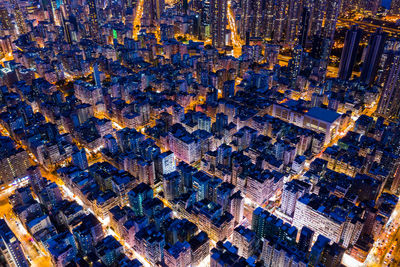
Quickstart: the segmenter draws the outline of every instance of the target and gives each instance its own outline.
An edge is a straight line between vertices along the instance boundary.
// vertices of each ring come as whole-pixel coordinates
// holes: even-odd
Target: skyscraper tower
[[[370,85],[374,82],[377,72],[382,55],[384,50],[386,37],[388,35],[380,28],[373,34],[372,34],[368,44],[366,57],[362,67],[362,71],[360,79],[363,83]]]
[[[227,24],[227,0],[210,0],[210,18],[211,30],[212,42],[213,46],[217,48],[221,48],[225,46],[225,41],[227,30],[226,28]]]
[[[310,229],[304,226],[301,230],[298,244],[298,248],[303,251],[307,253],[308,253],[311,247],[312,242],[314,234],[314,232]]]
[[[90,28],[91,34],[91,35],[95,40],[99,38],[99,29],[98,18],[97,13],[96,0],[88,0],[89,12],[89,18],[91,29]]]
[[[275,14],[274,18],[273,37],[274,43],[278,44],[282,42],[284,37],[285,24],[287,19],[287,12],[286,14],[288,0],[280,0],[282,1],[277,1],[275,4]]]
[[[306,4],[309,5],[311,15],[310,36],[320,35],[322,32],[323,23],[326,10],[326,0],[313,0]]]
[[[17,27],[19,34],[24,34],[28,31],[23,13],[17,1],[15,0],[11,1],[11,2],[14,6],[14,14]]]
[[[274,18],[274,0],[266,0],[265,6],[264,11],[265,9],[264,22],[265,28],[265,32],[264,34],[267,39],[272,39],[273,32]]]
[[[383,88],[381,95],[376,112],[377,114],[386,118],[390,118],[397,117],[399,113],[400,107],[400,53],[394,53],[389,55],[392,57],[389,62],[392,62],[390,70]]]
[[[263,22],[263,18],[265,11],[265,6],[266,0],[242,0],[242,7],[243,11],[240,22],[239,33],[242,39],[245,39],[247,35],[251,37],[260,37],[264,28]]]
[[[362,33],[362,31],[357,25],[353,25],[346,34],[344,45],[340,61],[338,77],[339,79],[346,80],[350,79],[355,62],[358,48]]]
[[[338,16],[340,11],[341,5],[342,0],[330,0],[325,4],[327,4],[326,15],[324,23],[324,34],[325,38],[329,38],[333,40],[335,32],[337,21]]]
[[[242,3],[243,14],[241,20],[239,32],[242,39],[243,38],[244,39],[246,35],[250,30],[251,26],[250,28],[252,17],[252,10],[253,12],[252,5],[253,0],[243,0]]]
[[[84,170],[88,168],[88,163],[86,155],[85,149],[80,149],[80,151],[77,147],[73,152],[71,156],[72,158],[72,164],[82,170]]]
[[[289,0],[287,19],[285,42],[293,47],[295,41],[298,36],[299,25],[299,21],[301,8],[301,1],[295,0]]]
[[[303,47],[305,47],[307,42],[308,37],[308,33],[310,22],[310,12],[309,8],[305,7],[304,7],[302,12],[301,17],[299,28],[299,41],[298,43]]]
[[[400,0],[392,0],[391,2],[390,13],[398,15],[399,13],[400,15]]]
[[[297,45],[293,50],[293,54],[289,64],[290,72],[290,85],[293,87],[295,87],[298,75],[299,75],[301,68],[302,61],[303,57],[303,49],[301,45]]]
[[[261,23],[263,23],[263,16],[265,5],[265,0],[257,0],[259,1],[255,1],[254,7],[255,9],[254,13],[255,12],[253,20],[254,20],[254,36],[256,37],[260,37],[262,33],[262,28],[265,26]]]
[[[6,30],[10,30],[12,26],[8,11],[6,5],[5,7],[3,3],[0,7],[0,17],[1,29]]]

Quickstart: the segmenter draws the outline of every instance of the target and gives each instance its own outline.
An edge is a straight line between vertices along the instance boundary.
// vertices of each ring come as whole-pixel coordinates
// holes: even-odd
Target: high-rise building
[[[20,34],[24,34],[28,32],[28,29],[26,24],[24,15],[22,9],[21,9],[19,4],[18,1],[14,0],[11,1],[11,2],[14,6],[14,14],[18,32]]]
[[[161,232],[154,229],[153,225],[149,225],[149,226],[140,230],[135,236],[135,245],[141,253],[149,262],[151,266],[156,266],[158,262],[163,262],[164,256],[164,251],[165,241],[164,236]]]
[[[191,248],[188,242],[184,241],[185,242],[181,242],[177,241],[174,245],[170,246],[167,245],[164,249],[164,261],[167,266],[171,266],[182,267],[191,266]]]
[[[12,26],[9,14],[6,6],[2,5],[0,7],[0,17],[1,29],[5,30],[9,30],[13,27]]]
[[[305,226],[315,232],[315,236],[322,235],[328,238],[333,242],[337,243],[346,248],[350,245],[354,244],[360,235],[363,224],[358,216],[354,216],[351,212],[351,207],[347,207],[345,214],[344,211],[342,200],[333,195],[327,199],[323,199],[322,197],[312,194],[306,194],[297,200],[295,211],[293,218],[293,224],[296,228],[301,229]],[[328,210],[328,202],[330,206]],[[336,213],[340,212],[340,216]],[[345,203],[351,205],[351,203]]]
[[[357,25],[354,25],[347,31],[340,61],[339,69],[338,78],[343,80],[347,80],[351,77],[357,54],[358,49],[360,40],[361,39],[362,31]]]
[[[191,248],[192,254],[191,252],[192,260],[192,266],[199,266],[200,264],[203,260],[205,258],[209,255],[210,251],[210,240],[205,232],[201,231],[199,234],[190,239],[189,243]]]
[[[99,32],[100,34],[99,28],[98,15],[96,3],[96,0],[88,0],[87,3],[89,7],[89,16],[90,28],[91,36],[92,36],[94,40],[99,40]]]
[[[217,48],[222,48],[226,45],[227,23],[227,0],[210,0],[210,22],[212,42],[213,46]]]
[[[290,0],[283,0],[281,1],[276,1],[275,4],[275,8],[273,32],[273,39],[274,43],[278,44],[284,41],[284,34],[287,17],[287,12],[286,14],[288,2]]]
[[[233,232],[232,244],[238,248],[238,255],[247,259],[248,258],[253,255],[256,239],[255,233],[251,230],[244,227],[245,226],[239,225],[241,226],[236,227]]]
[[[293,87],[297,86],[296,85],[297,78],[300,72],[303,58],[303,48],[301,45],[297,45],[293,50],[293,55],[289,65],[290,71],[290,85]]]
[[[377,114],[387,118],[397,117],[399,113],[400,107],[400,53],[390,54],[391,59],[389,61],[391,62],[391,66],[386,79],[381,95],[376,112]]]
[[[324,37],[333,40],[336,28],[337,21],[341,6],[341,4],[342,0],[329,0],[325,3],[327,4],[326,15],[324,22]]]
[[[274,15],[275,5],[274,7],[275,1],[273,0],[266,0],[264,11],[264,23],[265,27],[264,31],[264,35],[268,40],[272,40],[273,36],[274,19]]]
[[[314,0],[312,1],[306,1],[306,5],[310,10],[311,14],[310,33],[309,31],[310,36],[321,35],[322,35],[322,30],[324,18],[326,12],[327,4],[327,0]]]
[[[143,202],[148,199],[152,199],[153,197],[153,191],[150,186],[144,183],[141,183],[138,185],[128,193],[129,204],[131,208],[134,212],[136,216],[142,216],[144,215]]]
[[[163,176],[163,186],[165,197],[168,200],[172,200],[177,197],[182,193],[183,189],[182,191],[181,175],[176,171],[170,173]]]
[[[246,34],[250,34],[251,27],[250,26],[252,22],[253,17],[251,16],[253,15],[252,0],[243,0],[242,3],[243,14],[242,14],[239,27],[239,32],[242,39],[246,38]]]
[[[299,39],[298,43],[303,47],[306,47],[308,36],[309,27],[310,23],[311,14],[309,8],[305,7],[304,7],[302,12],[300,21],[299,30],[299,35],[298,39]]]
[[[399,13],[400,15],[400,0],[392,0],[391,3],[390,9],[390,13],[398,15]]]
[[[289,216],[293,216],[295,210],[296,204],[297,199],[298,199],[306,193],[310,193],[309,192],[311,185],[303,181],[299,180],[292,180],[284,185],[284,186],[282,194],[281,211],[287,215]]]
[[[321,261],[322,260],[324,251],[328,245],[331,240],[328,238],[322,235],[318,235],[317,239],[312,248],[310,254],[309,258],[310,260],[310,266],[318,266],[318,265]]]
[[[76,148],[72,154],[71,156],[72,158],[72,164],[82,170],[84,170],[88,168],[88,161],[86,156],[86,152],[84,148],[80,149],[80,150]]]
[[[157,157],[156,162],[156,167],[157,177],[161,180],[163,175],[165,175],[175,171],[176,169],[176,165],[174,153],[170,151],[165,151],[167,152],[162,153]]]
[[[79,223],[79,225],[75,227],[72,231],[79,248],[82,253],[87,254],[94,251],[94,247],[98,242],[104,238],[104,234],[103,230],[102,225],[98,219],[91,213],[82,218],[82,219]]]
[[[285,43],[290,46],[293,47],[296,40],[298,36],[299,28],[299,23],[301,8],[301,1],[293,0],[289,0],[288,7],[287,21],[286,22]]]
[[[27,169],[31,166],[27,152],[21,148],[17,149],[13,141],[8,137],[0,136],[0,183],[7,184],[17,179],[25,177],[27,174]]]
[[[230,197],[230,201],[231,205],[230,208],[230,212],[234,217],[234,224],[235,226],[240,223],[241,223],[243,217],[244,207],[244,199],[242,195],[241,197],[241,191],[239,190]]]
[[[8,226],[5,220],[0,219],[0,252],[4,257],[8,265],[9,266],[24,267],[28,267],[29,264],[24,254],[21,246],[21,242],[19,241],[15,235]]]
[[[264,26],[263,23],[263,19],[265,4],[266,1],[264,0],[263,1],[259,0],[257,2],[256,0],[253,6],[255,10],[254,11],[254,18],[253,16],[254,26],[252,32],[253,32],[253,36],[258,37],[262,36],[262,30]]]
[[[314,232],[310,229],[306,227],[303,227],[301,230],[298,245],[298,249],[303,251],[307,253],[310,249],[313,241]]]
[[[386,37],[387,33],[383,32],[382,28],[378,28],[376,32],[372,34],[368,44],[366,57],[363,64],[360,79],[363,83],[370,85],[374,82],[378,69],[381,58],[384,50]]]

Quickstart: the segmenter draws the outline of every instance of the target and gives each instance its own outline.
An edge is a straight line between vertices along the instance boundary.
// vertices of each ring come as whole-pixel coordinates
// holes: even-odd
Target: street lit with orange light
[[[78,266],[135,266],[156,267],[265,266],[400,267],[400,54],[400,0],[393,0],[390,6],[384,1],[322,1],[255,0],[124,0],[46,1],[0,0],[0,249],[0,265],[24,267]]]
[[[51,259],[44,250],[38,244],[27,231],[16,216],[13,214],[12,207],[9,203],[8,198],[13,192],[16,188],[12,188],[12,190],[2,191],[0,197],[0,217],[6,220],[7,224],[14,233],[19,240],[23,245],[24,253],[29,257],[28,259],[33,267],[48,267],[53,266]],[[23,186],[27,184],[27,180],[25,183],[17,185],[19,186]]]
[[[135,38],[136,39],[140,30],[141,26],[141,19],[143,15],[143,9],[144,1],[146,0],[138,0],[137,2],[136,15],[133,22],[133,38]]]
[[[236,57],[240,56],[240,55],[242,51],[242,47],[243,43],[240,37],[237,32],[237,27],[236,23],[231,6],[231,0],[228,0],[227,9],[227,11],[228,25],[231,32],[231,40],[232,40],[234,56]]]

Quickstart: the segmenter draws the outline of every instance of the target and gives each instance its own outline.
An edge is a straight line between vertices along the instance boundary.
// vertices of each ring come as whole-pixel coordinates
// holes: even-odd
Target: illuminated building
[[[241,195],[241,191],[239,190],[230,197],[230,211],[229,211],[234,217],[234,221],[235,221],[234,225],[236,226],[237,224],[241,223],[243,217],[244,207],[244,199]]]
[[[273,34],[274,17],[275,13],[274,15],[275,6],[274,8],[275,1],[273,0],[266,0],[265,5],[265,13],[264,18],[265,32],[264,34],[267,39],[272,40]]]
[[[384,85],[378,105],[376,113],[387,118],[396,117],[398,116],[400,108],[400,92],[399,88],[400,84],[400,54],[396,53],[390,55],[391,59],[390,62],[392,63]]]
[[[22,178],[27,175],[27,169],[31,166],[27,152],[21,148],[17,149],[14,145],[12,141],[8,137],[0,136],[0,179],[1,183],[6,184],[13,182],[14,180]]]
[[[164,249],[164,261],[167,266],[171,266],[182,267],[191,266],[191,248],[188,242],[179,242],[179,241],[170,247],[166,246]]]
[[[85,170],[87,167],[88,169],[88,163],[85,150],[84,149],[78,150],[80,149],[76,149],[72,154],[71,156],[72,158],[72,164],[76,166],[82,170]]]
[[[352,74],[353,68],[354,66],[361,37],[363,30],[359,29],[357,25],[354,25],[347,31],[340,61],[338,76],[339,79],[345,80],[349,80]]]
[[[162,176],[170,173],[175,171],[176,169],[175,154],[170,151],[168,151],[161,154],[160,154],[156,160],[156,171],[158,176],[161,179]]]
[[[163,262],[164,258],[164,252],[165,240],[163,234],[153,228],[154,225],[149,225],[149,226],[141,230],[136,234],[135,239],[135,250],[137,250],[139,254],[145,257],[150,262],[151,266],[155,266],[159,262]]]
[[[363,237],[359,239],[351,249],[350,254],[351,256],[360,262],[365,262],[373,246],[374,240],[368,236],[363,236]]]
[[[310,33],[309,31],[310,36],[322,35],[322,30],[325,12],[326,12],[327,5],[327,1],[325,0],[321,0],[323,1],[306,1],[306,5],[310,10],[311,14]]]
[[[72,232],[77,242],[80,251],[86,254],[90,252],[94,252],[94,247],[99,241],[103,239],[104,235],[101,223],[97,219],[93,214],[89,214],[82,219],[79,225],[74,228]]]
[[[197,266],[209,255],[210,251],[210,241],[207,234],[205,232],[201,231],[199,234],[190,239],[189,243],[191,248],[191,258],[192,256],[191,262],[193,266]]]
[[[399,15],[400,13],[400,0],[393,0],[391,1],[390,12],[397,15]]]
[[[29,264],[22,250],[21,243],[16,237],[9,227],[4,219],[0,219],[0,251],[4,257],[9,266],[24,267],[28,267]]]
[[[113,236],[109,235],[100,241],[96,244],[95,251],[96,255],[100,258],[101,262],[105,264],[107,266],[111,266],[116,264],[118,259],[123,255],[124,251],[123,247]]]
[[[305,182],[298,180],[292,180],[284,185],[282,196],[281,209],[282,212],[289,216],[293,216],[295,210],[296,204],[297,199],[298,199],[306,193],[310,193],[309,192],[311,185]]]
[[[296,206],[293,218],[293,224],[296,228],[301,229],[305,226],[315,232],[315,236],[322,235],[328,238],[335,243],[339,243],[346,248],[356,242],[361,232],[363,224],[359,218],[355,216],[347,209],[344,214],[340,214],[340,205],[336,211],[335,209],[336,205],[332,200],[336,198],[333,196],[328,200],[323,203],[321,198],[315,195],[307,194],[297,200]],[[331,205],[330,208],[327,204]]]
[[[171,151],[175,154],[177,158],[184,161],[189,164],[192,164],[200,159],[200,143],[198,139],[191,134],[186,131],[181,125],[177,125],[175,131],[173,130],[169,131],[168,136],[169,140],[169,144]]]
[[[233,230],[232,244],[238,248],[238,255],[244,257],[244,258],[248,258],[253,255],[253,248],[254,250],[256,240],[254,232],[248,229],[241,225],[236,228]]]
[[[92,36],[94,40],[101,40],[99,28],[98,17],[97,13],[96,0],[88,0],[87,3],[89,7],[89,12],[90,30],[91,36]]]
[[[333,139],[337,136],[340,123],[340,114],[333,111],[317,107],[311,109],[304,115],[304,119],[303,124],[305,128],[321,133],[325,134],[325,144],[327,144]]]
[[[299,30],[299,20],[301,8],[301,2],[299,1],[293,0],[289,0],[288,7],[287,6],[288,10],[286,25],[285,38],[285,43],[293,47],[294,43],[297,39]]]
[[[179,172],[175,171],[175,172],[170,173],[163,176],[163,187],[166,200],[170,200],[170,201],[179,196],[179,195],[182,191],[181,174],[180,176]]]
[[[275,44],[279,44],[284,41],[285,25],[287,19],[287,15],[286,13],[288,2],[290,0],[283,0],[275,2],[275,12],[273,28],[273,40]]]
[[[70,262],[74,260],[77,256],[78,251],[76,243],[73,236],[69,231],[65,231],[52,237],[45,242],[45,247],[47,251],[48,251],[52,258],[52,262],[53,262],[55,266],[61,266],[66,265]]]
[[[283,176],[281,176],[277,173],[266,170],[261,173],[250,173],[247,178],[246,193],[246,197],[259,205],[260,205],[266,200],[268,200],[281,190],[283,185]]]
[[[300,235],[298,245],[298,249],[299,249],[307,253],[308,253],[311,247],[313,241],[314,233],[313,231],[306,227],[303,227],[300,232]]]
[[[210,17],[211,37],[213,46],[217,48],[221,48],[225,47],[226,43],[227,28],[227,0],[210,0]]]
[[[272,238],[262,238],[262,252],[260,256],[264,262],[265,266],[289,266],[304,267],[309,266],[308,261],[305,255],[301,251],[297,251],[295,247],[291,247],[284,243],[279,241]]]
[[[0,16],[1,28],[4,30],[11,30],[12,26],[8,11],[6,7],[7,6],[1,5],[0,8]]]
[[[375,79],[384,49],[386,37],[387,34],[379,27],[375,33],[371,35],[368,45],[367,49],[367,53],[363,64],[360,79],[363,83],[370,85],[375,81]]]
[[[143,206],[143,202],[148,199],[152,199],[153,197],[153,191],[150,186],[144,183],[141,183],[138,185],[128,193],[129,203],[131,208],[134,212],[136,216],[143,216],[144,214]]]
[[[11,1],[14,6],[14,14],[19,34],[23,34],[27,33],[28,29],[26,24],[24,15],[17,1],[16,0],[12,0],[14,1]]]
[[[342,3],[343,0],[330,0],[326,1],[327,6],[326,9],[326,15],[324,23],[324,37],[330,40],[333,40],[335,32],[337,20],[338,20],[338,17]]]
[[[293,48],[293,55],[291,60],[290,61],[290,74],[291,86],[294,88],[296,85],[297,78],[300,72],[303,60],[303,47],[302,47],[299,45],[297,45],[297,46]]]
[[[307,43],[309,27],[310,20],[310,16],[311,16],[309,8],[305,7],[304,7],[302,12],[301,17],[299,28],[299,44],[303,47],[305,47]]]

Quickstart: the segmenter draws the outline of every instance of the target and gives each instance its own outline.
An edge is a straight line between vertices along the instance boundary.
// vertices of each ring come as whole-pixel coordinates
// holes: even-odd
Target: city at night
[[[0,267],[382,267],[400,267],[400,0],[0,0]]]

